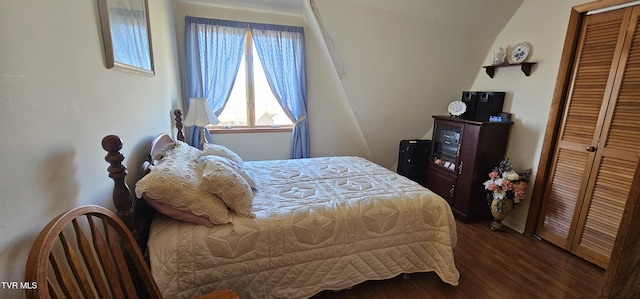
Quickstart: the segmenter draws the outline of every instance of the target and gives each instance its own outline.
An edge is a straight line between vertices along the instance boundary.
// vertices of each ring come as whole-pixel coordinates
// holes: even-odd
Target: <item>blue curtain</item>
[[[232,21],[199,18],[187,16],[185,20],[185,46],[184,50],[185,56],[185,67],[186,97],[183,102],[183,106],[188,114],[189,98],[208,98],[215,114],[219,115],[224,107],[231,91],[242,57],[248,23]],[[197,128],[192,127],[186,129],[185,135],[190,145],[198,146],[200,142],[200,134]],[[209,134],[207,129],[206,134]]]
[[[307,114],[306,75],[305,58],[304,35],[302,27],[250,23],[250,28],[255,46],[261,59],[268,83],[276,98],[289,118],[293,120],[295,125],[292,133],[291,158],[305,158],[310,157],[310,141]]]

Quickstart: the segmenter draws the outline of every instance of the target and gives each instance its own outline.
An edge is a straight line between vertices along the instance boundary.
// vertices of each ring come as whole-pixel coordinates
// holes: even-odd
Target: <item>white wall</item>
[[[171,130],[170,111],[181,97],[180,93],[172,0],[149,1],[152,38],[156,71],[153,78],[106,69],[105,64],[97,5],[97,1],[58,0],[2,0],[0,6],[0,134],[5,139],[0,145],[0,165],[2,169],[0,182],[0,281],[23,281],[27,254],[36,236],[49,220],[68,209],[85,204],[97,204],[112,208],[111,195],[113,182],[106,173],[105,151],[101,147],[101,138],[108,134],[119,134],[124,142],[123,152],[130,166],[130,175],[137,175],[138,163],[144,158],[147,142],[157,133]],[[0,289],[0,298],[24,298],[24,291]]]
[[[283,159],[289,159],[292,139],[291,133],[285,133],[275,132],[273,133],[249,133],[233,134],[229,133],[219,134],[212,134],[212,143],[224,145],[232,150],[246,161]]]
[[[514,122],[511,131],[507,154],[517,169],[533,168],[535,176],[540,154],[553,94],[571,7],[586,2],[582,0],[560,1],[548,0],[526,0],[495,39],[484,59],[484,64],[490,64],[495,50],[524,41],[530,42],[534,47],[533,55],[530,60],[538,63],[533,67],[530,77],[526,77],[517,66],[497,69],[493,79],[489,78],[483,69],[479,69],[470,90],[501,90],[507,92],[503,110],[513,113]],[[530,196],[535,178],[532,178],[527,199],[516,206],[510,216],[505,220],[505,224],[521,232],[524,228],[530,203]]]

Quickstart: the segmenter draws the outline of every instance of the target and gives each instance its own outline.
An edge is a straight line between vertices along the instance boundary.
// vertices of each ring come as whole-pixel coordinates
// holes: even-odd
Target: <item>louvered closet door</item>
[[[605,267],[608,262],[631,186],[640,151],[640,7],[634,7],[628,29],[632,30],[627,34],[616,74],[613,91],[608,105],[603,128],[597,147],[595,162],[592,167],[588,190],[579,221],[572,249],[577,255],[585,257]]]
[[[624,40],[626,24],[631,10],[618,10],[609,12],[585,17],[581,31],[579,46],[575,59],[570,91],[564,114],[563,125],[554,154],[553,164],[548,181],[537,231],[537,235],[567,250],[571,250],[590,177],[590,172],[597,152],[587,148],[597,145],[605,118],[607,102],[613,88],[613,81],[617,68],[617,59],[622,51],[622,45]]]

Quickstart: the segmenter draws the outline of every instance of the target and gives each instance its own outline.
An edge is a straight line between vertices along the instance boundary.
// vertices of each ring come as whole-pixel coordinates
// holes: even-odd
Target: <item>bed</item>
[[[211,220],[211,225],[184,221],[158,208],[158,202],[148,201],[149,197],[160,197],[142,186],[160,169],[175,169],[176,148],[182,148],[181,133],[175,141],[165,133],[153,139],[148,161],[144,163],[142,173],[146,174],[136,185],[137,196],[133,195],[125,181],[127,170],[123,165],[122,144],[118,136],[110,135],[103,138],[103,148],[109,152],[105,158],[110,164],[109,175],[114,181],[114,203],[119,215],[132,232],[142,250],[146,253],[156,282],[166,298],[188,298],[217,289],[233,289],[243,298],[307,298],[325,290],[342,290],[367,280],[388,279],[401,274],[421,272],[435,272],[443,282],[454,286],[458,285],[459,274],[454,262],[453,249],[456,244],[456,226],[450,207],[441,197],[412,181],[363,158],[338,156],[291,160],[241,161],[233,165],[241,167],[251,191],[250,212],[241,203],[228,209],[228,217],[195,212],[190,214]],[[203,186],[212,173],[207,170],[213,155],[202,154],[189,160],[203,171],[194,183]],[[192,211],[175,204],[179,211]],[[210,187],[197,187],[205,191]],[[172,205],[170,200],[162,203]],[[217,181],[210,184],[216,187]]]

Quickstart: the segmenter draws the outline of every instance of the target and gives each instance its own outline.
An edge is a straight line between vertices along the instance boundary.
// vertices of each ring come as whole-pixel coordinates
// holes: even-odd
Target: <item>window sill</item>
[[[269,127],[255,127],[251,128],[247,127],[234,127],[230,128],[214,127],[209,126],[208,129],[211,134],[231,134],[254,133],[273,133],[288,132],[292,132],[293,126]]]

